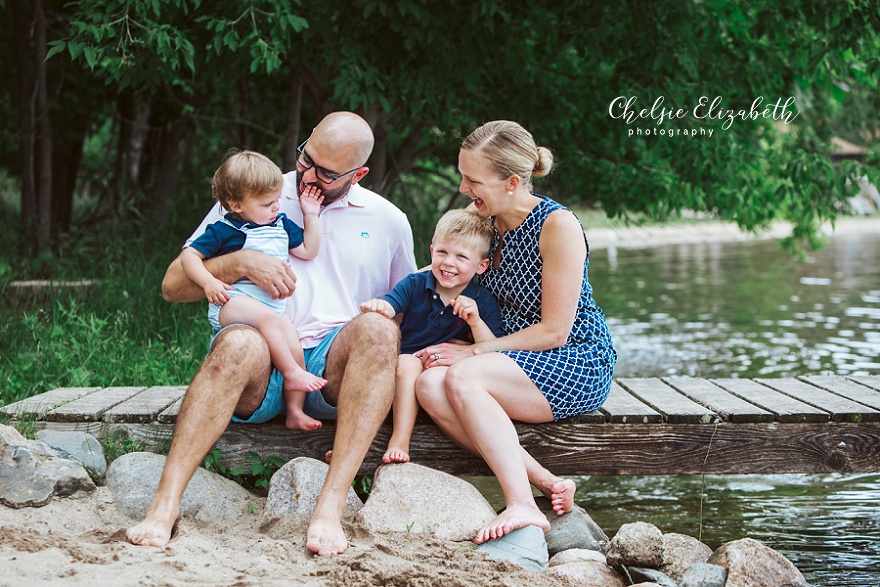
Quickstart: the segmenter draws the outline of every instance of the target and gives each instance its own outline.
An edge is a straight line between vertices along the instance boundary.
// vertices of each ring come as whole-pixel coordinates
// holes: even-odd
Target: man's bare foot
[[[571,511],[574,503],[574,497],[576,489],[576,485],[572,479],[559,479],[561,480],[551,486],[551,493],[550,498],[554,511],[560,516]]]
[[[405,463],[410,461],[410,457],[407,451],[396,448],[389,446],[382,458],[383,463]]]
[[[319,390],[327,384],[326,380],[300,368],[295,369],[283,374],[283,390],[286,392],[311,392]]]
[[[128,541],[135,545],[159,547],[160,548],[164,547],[170,540],[178,519],[177,512],[173,512],[173,515],[157,514],[153,514],[148,511],[147,516],[142,522],[132,527],[127,529],[126,534]]]
[[[288,405],[286,416],[285,426],[290,429],[310,431],[320,429],[322,426],[322,422],[311,418],[298,408],[292,410]]]
[[[550,530],[550,525],[546,517],[537,507],[519,506],[512,506],[507,508],[487,525],[479,531],[474,539],[475,543],[480,544],[489,540],[499,538],[515,530],[526,526],[533,525],[540,527],[545,533]]]
[[[314,514],[310,523],[307,534],[307,549],[319,556],[330,556],[344,552],[348,546],[348,541],[343,531],[339,520],[321,517],[316,514]]]

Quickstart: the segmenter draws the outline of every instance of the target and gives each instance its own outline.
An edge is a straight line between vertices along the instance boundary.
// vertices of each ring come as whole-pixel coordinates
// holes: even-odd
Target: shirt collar
[[[426,270],[425,289],[431,291],[436,292],[436,279],[431,269]],[[477,285],[472,279],[460,294],[475,299],[477,293]]]

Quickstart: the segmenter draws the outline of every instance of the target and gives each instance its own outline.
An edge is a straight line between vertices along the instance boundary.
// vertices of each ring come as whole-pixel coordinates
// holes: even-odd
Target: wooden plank
[[[745,474],[851,472],[880,472],[880,423],[821,423],[782,424],[778,423],[659,424],[591,425],[558,423],[537,425],[518,424],[522,445],[550,470],[560,475]],[[292,431],[279,424],[255,425],[231,424],[217,444],[224,461],[231,466],[244,465],[250,452],[289,460],[301,455],[323,460],[324,452],[332,446],[335,424],[326,422],[322,429],[311,432]],[[458,448],[434,425],[416,425],[411,445],[411,455],[413,462],[458,475],[485,475],[491,473],[482,460]],[[379,465],[390,435],[390,427],[383,426],[364,460],[359,474],[372,474]]]
[[[69,402],[76,400],[101,389],[100,387],[77,387],[73,388],[59,388],[7,405],[1,410],[16,419],[28,419],[32,418],[41,419],[51,410]]]
[[[725,421],[736,422],[773,422],[774,414],[740,398],[704,379],[682,376],[661,379],[667,384],[674,388],[684,395],[717,414]]]
[[[102,419],[107,422],[145,423],[155,421],[160,413],[182,397],[187,388],[186,386],[154,386],[115,406],[104,413]]]
[[[847,379],[866,386],[876,390],[880,390],[880,376],[848,376]]]
[[[177,418],[183,398],[181,397],[160,413],[157,418],[157,422],[160,424],[175,424],[177,419]]]
[[[793,378],[781,378],[779,379],[756,379],[756,381],[804,402],[831,413],[831,420],[837,422],[880,422],[880,411],[874,409]]]
[[[66,404],[47,413],[45,417],[47,421],[99,421],[105,412],[116,405],[143,391],[145,387],[108,387]]]
[[[785,423],[806,422],[826,422],[830,420],[830,414],[826,411],[819,409],[751,380],[743,379],[711,379],[710,381],[747,401],[756,405],[774,414],[776,421]]]
[[[641,379],[636,378],[632,379],[621,379],[617,382],[639,399],[655,410],[663,414],[665,422],[672,424],[686,423],[705,424],[715,422],[720,420],[719,416],[697,403],[684,396],[658,378],[647,378]]]
[[[608,422],[615,423],[660,423],[663,419],[662,415],[629,393],[614,382],[612,386],[608,397],[600,409],[605,415]]]
[[[839,376],[829,376],[811,375],[798,378],[814,386],[819,387],[867,406],[876,410],[880,410],[880,391],[871,388]]]

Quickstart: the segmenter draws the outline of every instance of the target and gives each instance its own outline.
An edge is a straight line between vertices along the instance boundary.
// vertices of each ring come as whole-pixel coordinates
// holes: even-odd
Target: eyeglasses
[[[305,153],[304,148],[308,141],[307,138],[296,150],[298,155],[297,162],[298,167],[303,171],[314,168],[315,174],[318,180],[325,184],[329,184],[342,178],[359,170],[363,166],[359,166],[351,170],[341,174],[337,174],[315,164],[309,156]]]

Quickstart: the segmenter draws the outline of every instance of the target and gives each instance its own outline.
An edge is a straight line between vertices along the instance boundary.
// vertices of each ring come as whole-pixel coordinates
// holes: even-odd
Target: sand
[[[198,525],[194,520],[182,518],[177,534],[165,548],[138,547],[125,542],[124,531],[134,521],[117,512],[109,489],[101,487],[93,493],[67,498],[54,498],[46,507],[15,509],[0,507],[0,586],[42,585],[81,585],[90,587],[128,585],[163,586],[221,585],[350,586],[428,586],[461,587],[479,585],[546,587],[564,585],[561,579],[523,570],[511,563],[493,560],[473,550],[473,544],[441,541],[422,534],[394,534],[372,535],[349,524],[346,528],[351,545],[344,554],[327,558],[314,557],[305,547],[306,520],[294,515],[267,526],[262,523],[262,500],[255,511],[237,520],[225,520],[214,525]]]

